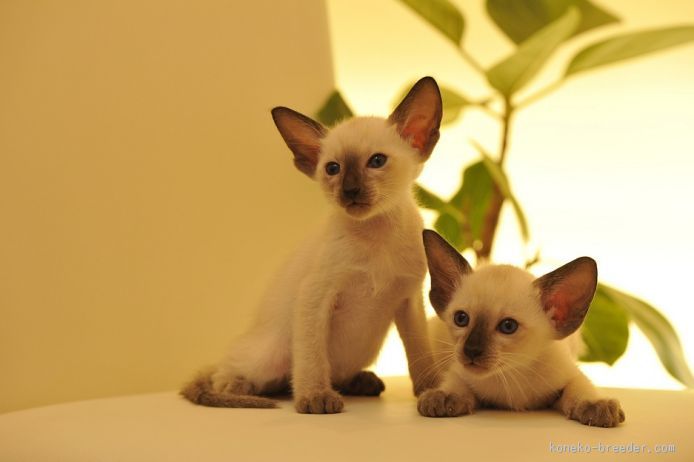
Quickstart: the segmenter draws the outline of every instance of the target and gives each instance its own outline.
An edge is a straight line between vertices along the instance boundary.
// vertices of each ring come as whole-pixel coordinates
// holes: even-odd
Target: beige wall
[[[268,110],[278,103],[311,113],[333,87],[325,8],[320,0],[239,2],[235,1],[30,1],[0,1],[0,332],[0,412],[60,401],[176,388],[196,368],[219,357],[232,335],[246,325],[267,275],[321,214],[324,202],[309,180],[293,169],[290,154],[277,135]]]

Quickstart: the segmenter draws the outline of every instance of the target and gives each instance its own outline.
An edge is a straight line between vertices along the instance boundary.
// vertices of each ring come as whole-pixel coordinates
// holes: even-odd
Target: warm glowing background
[[[517,114],[506,167],[515,193],[524,207],[532,233],[531,250],[539,248],[546,263],[557,266],[585,253],[597,259],[602,281],[650,301],[668,317],[681,337],[690,365],[694,356],[694,338],[690,335],[694,312],[691,294],[694,223],[694,46],[688,45],[574,77],[557,92]],[[328,1],[336,77],[340,89],[359,114],[386,114],[403,87],[423,75],[433,75],[442,83],[474,97],[488,96],[483,80],[461,60],[449,42],[397,1],[332,0]],[[459,186],[461,167],[479,157],[467,140],[476,139],[495,153],[499,124],[480,111],[469,111],[455,126],[445,130],[433,156],[420,179],[426,187],[448,198]],[[557,55],[536,83],[519,95],[529,94],[558,77],[575,51],[599,38],[622,31],[694,22],[694,3],[686,0],[639,2],[624,0],[602,0],[595,2],[623,19],[621,24],[580,35],[568,51]],[[585,365],[585,369],[598,384],[635,387],[682,388],[667,374],[641,332],[632,328],[627,354],[612,368],[602,365]],[[468,50],[487,68],[512,51],[511,45],[484,13],[484,2],[459,0],[454,2],[464,13],[467,21],[463,40]],[[517,253],[520,245],[516,223],[510,209],[505,210],[493,255],[495,261],[522,264],[527,256]],[[406,374],[404,356],[393,333],[376,367],[383,373]]]
[[[408,83],[427,73],[474,96],[483,96],[484,83],[461,62],[447,43],[395,0],[329,0],[329,22],[321,0],[233,2],[214,0],[191,2],[102,0],[31,1],[0,1],[0,412],[54,402],[176,388],[199,366],[219,359],[231,337],[245,328],[269,274],[324,213],[323,199],[313,185],[291,167],[290,155],[271,123],[268,110],[279,103],[312,114],[334,85],[328,30],[330,25],[336,82],[360,114],[388,114],[393,97]],[[575,78],[553,96],[518,115],[508,165],[515,192],[526,208],[536,245],[552,265],[585,253],[597,257],[604,280],[647,299],[661,309],[680,332],[689,359],[694,358],[690,263],[694,258],[692,209],[694,161],[694,47],[688,46]],[[494,148],[496,124],[474,111],[445,133],[421,180],[441,195],[456,188],[459,168],[476,155],[465,141],[471,137]],[[627,356],[614,368],[590,367],[600,384],[675,387],[644,340],[634,331]],[[638,2],[605,0],[599,3],[621,15],[628,29],[694,21],[694,3],[687,1]],[[466,44],[487,66],[512,49],[482,14],[482,1],[457,1],[467,16]],[[500,261],[519,261],[515,223],[506,213],[494,256]],[[383,373],[405,373],[399,345],[390,344],[377,367]],[[618,25],[584,36],[578,43],[618,30]],[[551,82],[551,71],[540,80]]]

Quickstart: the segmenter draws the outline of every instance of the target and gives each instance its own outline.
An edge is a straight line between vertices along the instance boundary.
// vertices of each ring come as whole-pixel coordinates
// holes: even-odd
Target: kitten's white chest
[[[394,243],[375,242],[382,245],[363,246],[357,249],[353,248],[349,260],[343,262],[343,275],[332,315],[329,346],[331,362],[335,367],[333,371],[335,380],[346,377],[374,361],[389,327],[394,319],[395,313],[413,298],[421,295],[421,282],[425,273],[426,266],[423,248],[417,245],[417,235],[409,245]]]
[[[426,263],[423,248],[417,241],[405,243],[399,243],[381,246],[366,246],[353,258],[345,268],[350,274],[345,288],[346,292],[353,291],[363,293],[377,298],[384,293],[397,292],[408,293],[420,286],[426,272]]]

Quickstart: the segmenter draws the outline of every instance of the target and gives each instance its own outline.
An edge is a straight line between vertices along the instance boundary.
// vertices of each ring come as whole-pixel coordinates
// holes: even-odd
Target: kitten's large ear
[[[552,322],[557,334],[558,339],[568,336],[579,328],[585,317],[596,290],[597,284],[597,264],[591,257],[581,257],[535,280],[534,285],[539,288],[542,306]]]
[[[442,104],[441,95],[436,81],[431,77],[424,77],[416,83],[390,116],[388,120],[395,125],[399,134],[420,152],[423,162],[429,157],[440,135],[439,131],[442,115]]]
[[[317,165],[320,148],[320,141],[327,133],[327,129],[317,122],[306,116],[286,107],[276,107],[271,110],[274,122],[285,142],[294,155],[294,161],[295,165],[300,171],[313,178]]]
[[[445,310],[455,291],[460,285],[462,277],[472,272],[472,268],[459,252],[437,233],[431,230],[423,230],[423,236],[424,246],[431,278],[431,289],[429,295],[431,303],[439,316]]]

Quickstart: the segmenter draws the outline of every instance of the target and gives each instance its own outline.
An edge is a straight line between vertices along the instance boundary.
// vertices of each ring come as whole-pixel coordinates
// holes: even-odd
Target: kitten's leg
[[[566,386],[563,391],[561,396],[557,401],[554,406],[570,419],[575,420],[585,425],[605,427],[614,427],[625,421],[625,415],[619,403],[616,399],[604,399],[600,398],[597,391],[594,386],[586,376],[579,372]]]
[[[224,393],[247,394],[257,394],[266,393],[267,384],[272,384],[282,381],[287,382],[289,377],[291,360],[290,355],[290,333],[287,325],[289,318],[287,314],[285,322],[282,318],[273,323],[259,323],[234,341],[225,359],[219,363],[212,377],[214,388],[217,392]]]
[[[300,413],[322,414],[340,413],[343,408],[343,401],[339,394],[332,389],[330,367],[328,355],[328,341],[331,315],[337,298],[336,294],[327,289],[333,285],[327,281],[314,281],[305,286],[301,292],[294,311],[292,356],[293,360],[292,381],[295,409]]]
[[[427,327],[421,291],[404,301],[395,314],[395,323],[404,346],[408,362],[408,367],[415,395],[418,396],[425,390],[436,386],[439,381],[438,372],[435,367],[427,331]]]
[[[275,325],[261,325],[256,326],[248,332],[235,340],[226,358],[214,368],[199,374],[195,379],[185,386],[181,393],[184,397],[197,404],[220,407],[277,407],[273,400],[259,396],[279,393],[282,389],[288,389],[290,365],[289,338],[288,329],[278,329]]]
[[[473,412],[477,406],[477,401],[473,393],[465,383],[455,374],[449,371],[445,375],[440,387],[435,389],[430,389],[425,391],[419,396],[417,406],[418,411],[422,416],[431,417],[452,417],[469,414]]]
[[[233,374],[220,376],[219,372],[216,372],[211,375],[213,390],[219,393],[241,395],[281,395],[290,393],[289,377],[285,375],[274,379],[262,381],[253,381],[242,375],[238,374]]]
[[[240,395],[258,395],[260,391],[259,386],[250,381],[246,377],[239,375],[231,377],[219,384],[216,390],[221,393],[224,393]],[[213,375],[213,384],[214,382],[214,373]]]
[[[337,387],[340,392],[345,395],[362,396],[378,396],[385,390],[385,386],[382,380],[371,371],[361,371],[343,384]]]
[[[240,377],[239,376],[225,392],[219,392],[214,389],[212,378],[213,374],[212,371],[202,371],[190,382],[183,387],[180,393],[183,397],[196,404],[215,407],[246,408],[274,408],[278,406],[275,401],[264,397],[254,396],[257,391],[250,382]]]

